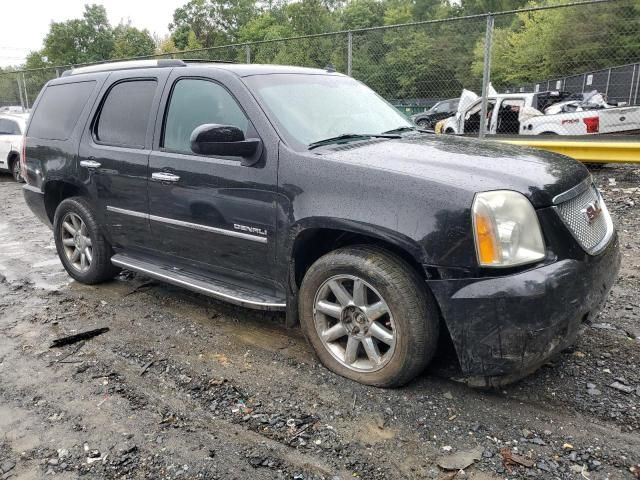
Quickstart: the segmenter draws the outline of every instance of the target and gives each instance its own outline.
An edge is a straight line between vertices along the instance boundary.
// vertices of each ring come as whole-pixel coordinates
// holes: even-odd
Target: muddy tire
[[[114,266],[110,261],[113,251],[101,231],[91,211],[89,204],[82,197],[72,197],[62,201],[56,209],[53,225],[56,248],[61,261],[69,275],[76,280],[85,284],[95,284],[111,279],[119,273],[120,269]]]
[[[382,387],[396,387],[405,384],[422,372],[432,358],[437,346],[440,320],[435,300],[418,274],[401,258],[381,248],[370,246],[355,246],[336,250],[320,258],[307,270],[299,294],[299,314],[302,330],[323,364],[337,374],[364,384]]]

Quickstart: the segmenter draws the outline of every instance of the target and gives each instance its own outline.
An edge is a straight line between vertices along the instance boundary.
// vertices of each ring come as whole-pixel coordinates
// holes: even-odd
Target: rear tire
[[[62,201],[56,209],[53,225],[56,248],[62,264],[71,277],[84,284],[94,284],[103,282],[112,278],[120,272],[119,268],[114,266],[110,260],[113,253],[112,248],[100,230],[87,201],[80,197],[72,197]]]
[[[306,273],[299,294],[299,314],[302,330],[322,363],[330,370],[340,375],[364,384],[382,387],[396,387],[407,383],[424,370],[437,349],[440,319],[435,301],[424,282],[406,262],[391,252],[372,246],[353,246],[330,252],[315,262]]]
[[[15,157],[11,162],[10,167],[12,175],[15,181],[19,183],[24,183],[24,180],[21,173],[21,169],[19,157]]]

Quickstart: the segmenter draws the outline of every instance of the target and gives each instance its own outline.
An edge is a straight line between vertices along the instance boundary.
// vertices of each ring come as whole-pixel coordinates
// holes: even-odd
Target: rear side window
[[[53,85],[48,86],[43,93],[35,111],[32,115],[28,135],[35,138],[55,140],[67,140],[71,134],[85,105],[96,85],[95,81],[82,82]]]
[[[0,119],[0,135],[20,135],[21,133],[20,129],[17,123],[14,121],[6,119]]]
[[[157,84],[156,80],[136,80],[118,83],[109,90],[101,108],[94,130],[97,141],[105,144],[138,148],[144,148],[147,129],[149,124],[150,111]]]

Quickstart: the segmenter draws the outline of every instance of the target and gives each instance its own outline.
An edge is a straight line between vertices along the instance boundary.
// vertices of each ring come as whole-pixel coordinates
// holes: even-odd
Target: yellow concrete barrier
[[[640,163],[640,142],[634,141],[621,141],[617,142],[607,141],[579,141],[573,140],[569,141],[524,139],[522,140],[504,139],[499,141],[516,145],[520,145],[538,148],[562,154],[584,162],[603,163]]]

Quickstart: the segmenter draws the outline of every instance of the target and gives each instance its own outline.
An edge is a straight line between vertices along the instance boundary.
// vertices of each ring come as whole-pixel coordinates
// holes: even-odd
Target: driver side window
[[[190,136],[195,128],[204,124],[215,124],[235,126],[241,129],[246,135],[249,123],[246,116],[230,93],[225,88],[218,84],[207,80],[197,79],[181,79],[174,85],[166,115],[162,145],[165,149],[176,152],[189,154],[193,153],[190,146]]]

